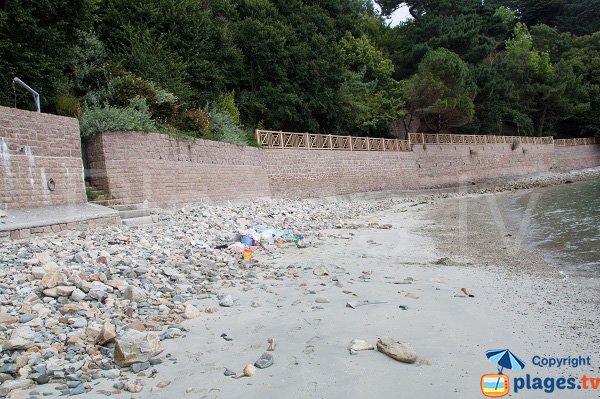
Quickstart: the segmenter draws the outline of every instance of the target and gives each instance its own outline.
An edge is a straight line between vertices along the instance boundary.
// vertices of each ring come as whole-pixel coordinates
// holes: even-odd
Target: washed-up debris
[[[359,339],[353,339],[350,343],[349,347],[348,347],[350,354],[356,354],[356,352],[362,351],[373,350],[376,348],[375,347],[367,342],[367,341]]]
[[[274,351],[275,349],[275,339],[271,337],[267,339],[268,346],[267,351]]]
[[[404,305],[399,305],[399,308],[402,310],[408,310],[408,306]]]
[[[249,364],[247,365],[246,365],[241,373],[234,376],[232,377],[236,379],[243,377],[251,377],[255,375],[256,373],[256,369],[253,365]]]
[[[449,265],[450,263],[450,259],[447,257],[442,257],[435,261],[434,264],[439,265]]]
[[[223,333],[219,336],[222,338],[226,341],[231,341],[234,339],[229,338],[228,335],[229,334]]]
[[[370,305],[383,304],[388,303],[387,301],[373,300],[364,300],[360,301],[348,301],[345,306],[354,309],[360,306]]]
[[[391,338],[386,337],[378,339],[377,344],[377,350],[396,360],[406,363],[414,363],[417,358],[416,352],[413,347],[409,344],[405,342],[395,340]]]
[[[461,288],[461,292],[462,292],[467,296],[472,298],[476,296],[471,292],[472,291],[466,288]]]

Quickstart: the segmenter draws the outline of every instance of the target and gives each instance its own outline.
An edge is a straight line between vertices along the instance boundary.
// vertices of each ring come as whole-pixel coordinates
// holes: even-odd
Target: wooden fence
[[[570,139],[560,139],[554,140],[555,145],[558,146],[568,146],[583,145],[600,144],[600,139],[598,138],[574,138]]]
[[[412,144],[492,144],[500,144],[504,143],[509,144],[515,143],[530,144],[554,144],[553,136],[541,137],[517,136],[504,136],[482,135],[468,135],[438,134],[411,133],[409,135],[409,142]]]
[[[269,148],[278,148],[313,149],[336,150],[359,151],[412,151],[407,140],[361,137],[316,134],[308,133],[299,133],[256,130],[256,134],[257,142],[262,146]]]
[[[515,143],[565,146],[599,144],[600,140],[597,138],[555,139],[551,136],[541,137],[519,136],[469,135],[410,133],[407,140],[347,136],[260,130],[256,130],[256,138],[259,145],[267,148],[276,149],[280,148],[336,150],[359,151],[412,151],[411,145],[437,144],[441,145],[490,144],[511,144]]]

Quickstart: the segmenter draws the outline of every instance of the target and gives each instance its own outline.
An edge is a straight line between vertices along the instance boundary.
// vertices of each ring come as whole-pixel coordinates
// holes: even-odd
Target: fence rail
[[[600,139],[598,138],[573,138],[571,139],[560,139],[554,140],[556,146],[568,146],[583,145],[600,144]]]
[[[273,149],[282,148],[336,150],[359,151],[412,151],[411,145],[416,144],[462,145],[467,144],[511,144],[515,143],[526,144],[535,144],[565,146],[600,144],[600,140],[596,138],[555,139],[551,136],[543,137],[515,136],[469,135],[410,133],[407,140],[331,135],[260,130],[256,130],[256,140],[262,146]]]
[[[256,137],[259,144],[268,148],[285,148],[308,149],[340,150],[355,151],[411,151],[410,145],[408,140],[345,136],[286,132],[256,130]]]
[[[482,135],[468,135],[438,134],[411,133],[409,135],[409,142],[412,144],[500,144],[504,143],[509,144],[515,143],[530,144],[553,144],[554,140],[552,136],[542,137],[516,136],[504,136]]]

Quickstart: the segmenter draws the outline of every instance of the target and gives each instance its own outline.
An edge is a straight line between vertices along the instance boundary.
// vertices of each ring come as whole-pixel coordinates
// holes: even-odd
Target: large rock
[[[117,339],[114,351],[114,362],[121,367],[127,367],[134,363],[144,362],[161,353],[164,349],[161,345],[157,334],[141,332],[134,330],[129,330]]]
[[[45,269],[47,270],[41,281],[41,285],[45,288],[51,288],[55,287],[63,282],[64,277],[61,272],[58,266],[53,266]],[[45,265],[47,266],[51,264]]]
[[[410,344],[390,338],[386,337],[378,339],[377,344],[377,350],[396,360],[406,363],[414,363],[417,358],[416,352]]]
[[[16,317],[3,312],[0,312],[0,324],[9,325],[17,322],[18,318]]]
[[[183,316],[185,319],[192,319],[197,317],[201,314],[200,310],[193,305],[191,304],[186,304],[185,307],[184,311]]]
[[[35,332],[29,327],[20,327],[12,332],[9,340],[5,342],[2,346],[3,350],[8,350],[27,349],[35,345],[34,340]]]
[[[10,380],[6,381],[0,385],[0,397],[5,397],[12,391],[19,389],[25,389],[32,385],[32,381],[29,379],[21,379],[17,380]]]
[[[131,285],[126,287],[123,294],[124,298],[129,300],[133,302],[142,302],[146,300],[146,295],[145,291],[140,288]]]
[[[51,262],[51,257],[49,252],[44,252],[40,253],[37,253],[34,255],[37,260],[38,260],[40,264],[46,264]]]
[[[104,345],[108,343],[113,341],[117,336],[114,325],[110,322],[106,321],[104,324],[98,335],[95,340],[95,343],[99,345]]]

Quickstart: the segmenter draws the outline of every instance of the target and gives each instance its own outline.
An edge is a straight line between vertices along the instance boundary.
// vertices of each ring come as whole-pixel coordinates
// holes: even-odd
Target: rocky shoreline
[[[403,203],[421,204],[429,199],[525,189],[600,177],[600,168],[561,174],[550,174],[511,181],[468,187],[461,191],[419,195],[415,197],[398,197],[375,201],[344,201],[325,203],[318,200],[260,200],[223,206],[199,205],[185,207],[174,212],[159,211],[160,224],[135,230],[124,226],[103,227],[85,232],[67,232],[56,235],[2,243],[0,250],[0,397],[28,397],[25,390],[49,383],[57,383],[57,394],[76,395],[90,392],[98,379],[115,380],[112,389],[100,392],[107,396],[125,391],[135,393],[145,389],[141,377],[157,375],[154,367],[165,360],[156,357],[164,351],[164,341],[185,336],[188,332],[187,322],[204,314],[223,312],[238,305],[237,299],[225,291],[233,287],[243,290],[266,289],[268,282],[297,278],[298,270],[292,267],[274,267],[265,260],[267,254],[280,252],[280,245],[299,251],[293,242],[266,242],[252,248],[255,252],[254,260],[243,260],[239,245],[239,233],[249,228],[270,227],[304,235],[309,244],[327,240],[322,231],[334,229],[390,229],[388,224],[353,222],[357,218],[385,211]],[[206,299],[213,299],[214,305],[206,306]]]

